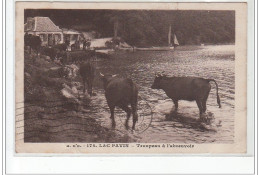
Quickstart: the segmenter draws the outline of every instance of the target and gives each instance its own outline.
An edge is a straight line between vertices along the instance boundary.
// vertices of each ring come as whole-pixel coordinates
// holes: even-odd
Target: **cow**
[[[126,112],[127,114],[127,118],[125,122],[125,128],[129,130],[128,122],[131,116],[132,113],[133,115],[133,121],[132,130],[135,130],[135,125],[138,120],[137,108],[138,96],[138,89],[136,84],[129,78],[120,78],[114,75],[115,76],[104,75],[100,73],[103,84],[104,87],[106,100],[110,110],[112,123],[112,128],[115,128],[116,125],[114,117],[114,110],[116,106],[120,108]],[[130,109],[128,105],[130,105],[132,109]]]
[[[213,79],[207,79],[195,77],[167,77],[166,75],[156,74],[153,84],[151,87],[153,89],[160,89],[164,90],[167,96],[172,99],[173,102],[175,106],[175,110],[177,113],[178,105],[178,101],[181,100],[193,101],[195,100],[199,109],[200,114],[200,118],[204,112],[205,114],[206,108],[206,103],[209,93],[211,89],[211,86],[209,82],[213,81],[215,83],[216,87],[217,102],[219,106],[219,108],[221,108],[220,99],[218,93],[218,86],[217,82]]]
[[[40,49],[41,45],[41,40],[39,36],[35,36],[31,34],[26,33],[24,36],[24,42],[25,46],[29,46],[30,48],[29,52],[31,55],[31,50],[33,49],[34,51],[35,49],[37,56]]]
[[[83,83],[83,91],[85,95],[86,87],[86,82],[87,84],[87,91],[92,97],[92,89],[93,83],[95,76],[96,69],[94,65],[90,62],[89,61],[82,64],[81,65],[79,69],[80,76],[82,77]]]
[[[51,47],[57,49],[60,51],[66,51],[68,46],[66,43],[61,43],[63,44],[57,44]]]
[[[42,47],[41,50],[41,54],[48,56],[52,59],[50,60],[55,60],[56,59],[59,52],[59,50],[54,48],[44,47]]]
[[[58,51],[56,57],[57,58],[61,61],[62,64],[66,64],[68,60],[67,56],[67,52],[65,51]]]

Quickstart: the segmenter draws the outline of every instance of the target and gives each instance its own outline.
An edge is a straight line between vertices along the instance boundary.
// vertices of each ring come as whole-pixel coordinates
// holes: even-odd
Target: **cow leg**
[[[132,111],[133,115],[133,123],[132,130],[135,130],[135,125],[138,120],[137,107],[137,103],[133,103],[135,104],[131,104]]]
[[[111,117],[112,123],[112,128],[115,128],[116,125],[114,117],[114,112],[115,106],[109,106],[111,114],[110,119]]]
[[[178,100],[173,100],[175,107],[175,112],[177,112],[178,108]]]
[[[40,51],[40,47],[38,47],[37,50],[37,58],[39,59],[41,55]]]
[[[125,127],[128,131],[129,125],[128,127],[128,122],[130,118],[132,110],[131,112],[131,109],[126,105],[120,105],[119,107],[124,110],[127,114],[127,118],[125,122]]]
[[[206,103],[208,98],[209,92],[208,90],[208,92],[205,96],[202,101],[203,113],[205,113],[207,108],[206,107]]]
[[[85,79],[83,79],[83,92],[85,95],[85,83],[86,85]]]
[[[89,95],[91,95],[90,88],[90,84],[88,78],[87,81],[87,91]]]
[[[206,111],[206,100],[203,99],[202,102],[202,112],[205,113]]]
[[[202,114],[203,109],[201,100],[197,99],[196,102],[199,109],[200,115]]]
[[[207,99],[207,97],[203,99],[202,102],[202,112],[205,113],[207,109],[206,105]]]
[[[92,85],[93,84],[89,83],[89,89],[88,87],[89,91],[89,93],[92,97]]]
[[[88,92],[90,95],[91,97],[92,95],[92,80],[88,80]]]
[[[35,52],[36,50],[36,57],[39,58],[38,55],[38,49],[36,48]]]

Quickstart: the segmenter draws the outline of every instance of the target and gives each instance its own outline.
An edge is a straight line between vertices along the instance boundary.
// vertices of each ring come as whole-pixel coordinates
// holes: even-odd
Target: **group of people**
[[[83,50],[85,50],[90,47],[91,43],[90,40],[84,38],[82,42],[83,46]],[[80,46],[81,42],[79,40],[75,40],[75,43],[71,45],[71,50],[80,50]],[[68,39],[65,40],[66,45],[70,46],[68,45],[70,45],[70,40]]]

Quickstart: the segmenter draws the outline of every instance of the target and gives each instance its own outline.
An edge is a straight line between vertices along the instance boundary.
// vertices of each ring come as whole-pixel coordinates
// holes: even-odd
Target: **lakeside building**
[[[64,41],[63,37],[63,33],[61,29],[53,23],[53,21],[48,17],[40,17],[36,16],[38,17],[28,17],[26,22],[24,25],[24,32],[29,34],[36,35],[40,37],[42,42],[42,46],[51,46],[57,44],[63,43]]]

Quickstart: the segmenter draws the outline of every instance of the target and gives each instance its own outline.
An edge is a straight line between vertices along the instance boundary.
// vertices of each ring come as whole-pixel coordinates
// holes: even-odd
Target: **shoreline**
[[[101,124],[92,114],[85,111],[88,107],[88,103],[81,100],[77,103],[66,98],[61,94],[61,90],[64,83],[70,85],[67,80],[63,76],[63,74],[59,75],[55,72],[50,72],[51,68],[60,66],[50,60],[46,61],[42,56],[34,61],[35,57],[25,53],[25,67],[24,71],[25,77],[25,86],[24,113],[18,112],[17,111],[16,120],[24,123],[24,143],[32,142],[31,143],[41,142],[46,143],[51,142],[51,143],[74,142],[93,142],[100,143],[104,142],[111,143],[129,142],[131,138],[127,135],[123,135],[112,129],[101,126]],[[17,129],[17,134],[20,130]],[[49,70],[47,73],[45,69]],[[22,119],[22,114],[24,118]]]

